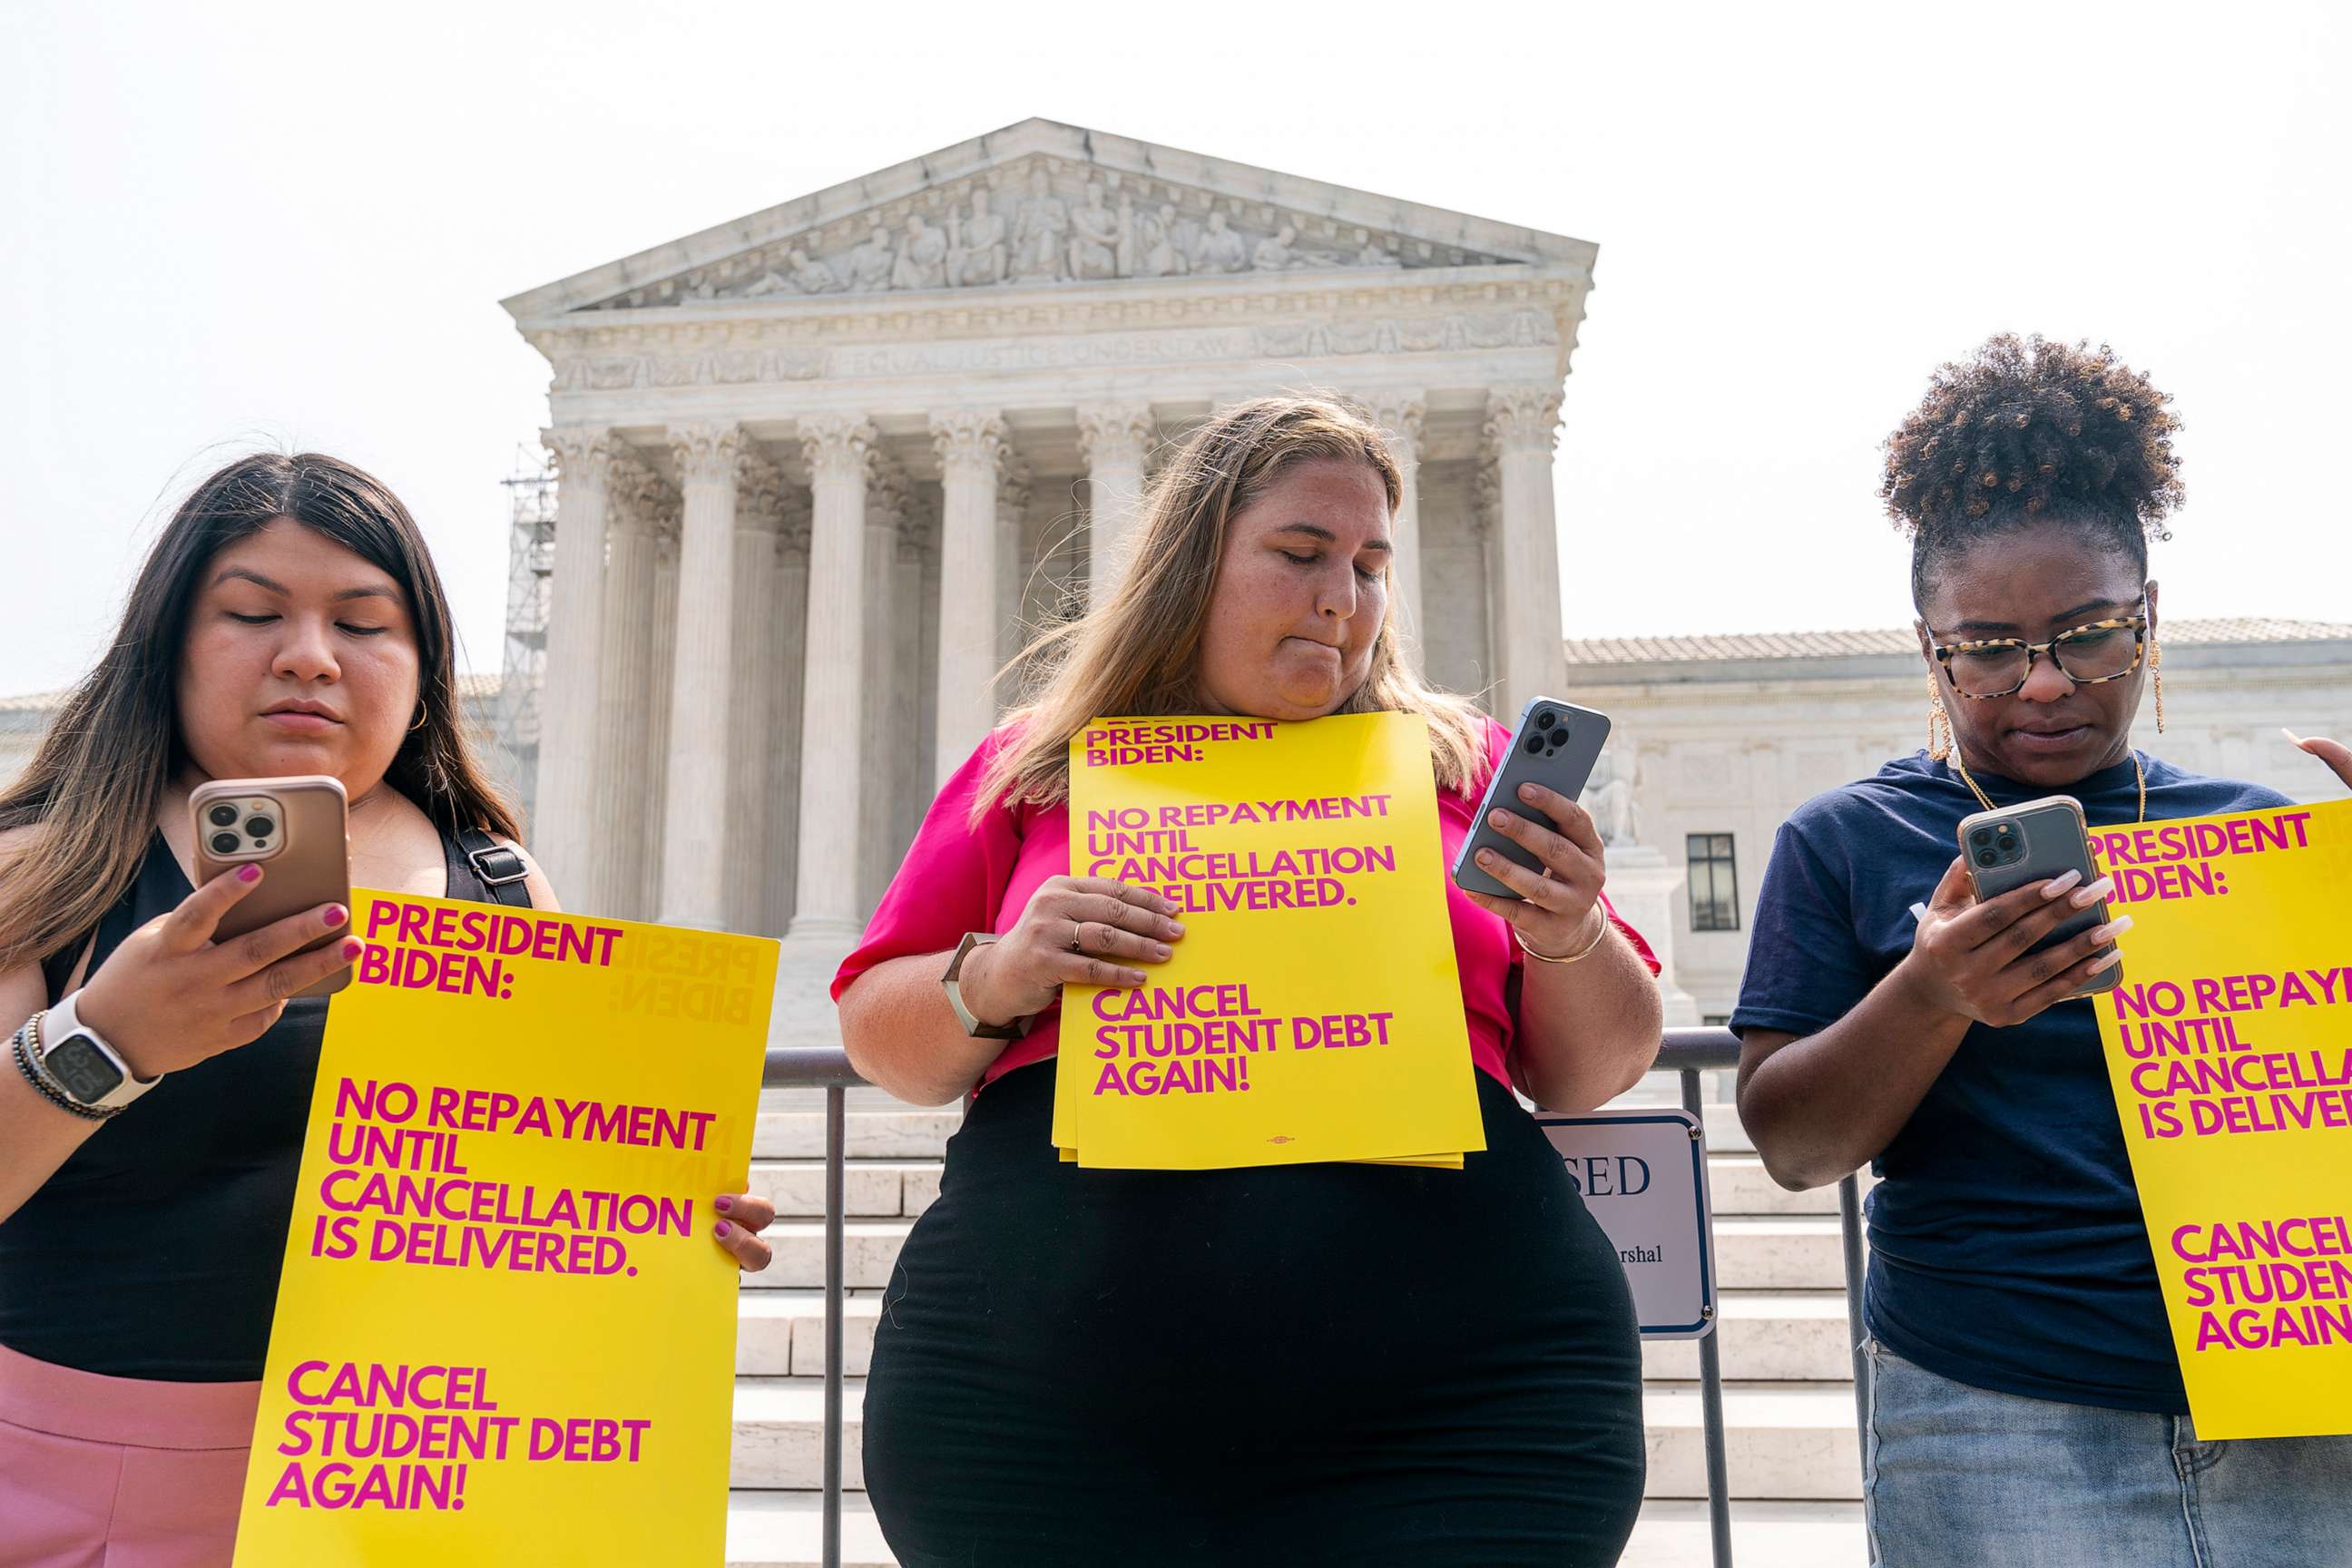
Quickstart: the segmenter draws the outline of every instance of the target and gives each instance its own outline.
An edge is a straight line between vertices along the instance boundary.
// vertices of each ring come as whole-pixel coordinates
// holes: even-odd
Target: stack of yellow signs
[[[2118,985],[2096,998],[2115,1095],[2199,1439],[2210,1440],[2352,1433],[2352,926],[2344,900],[2352,880],[2352,801],[2093,831],[2099,859],[2134,920]]]
[[[1356,1159],[1453,1166],[1485,1145],[1449,921],[1426,722],[1418,715],[1374,713],[1293,724],[1208,717],[1097,721],[1070,742],[1071,873],[1150,888],[1175,902],[1187,932],[1142,989],[1068,986],[1064,993],[1053,1138],[1065,1155],[1087,1167],[1192,1169]]]

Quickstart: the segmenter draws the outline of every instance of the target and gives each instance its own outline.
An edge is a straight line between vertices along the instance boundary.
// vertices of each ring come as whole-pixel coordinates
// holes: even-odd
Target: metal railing
[[[823,1418],[822,1563],[824,1568],[839,1568],[843,1470],[844,1333],[846,1090],[866,1081],[851,1067],[845,1050],[819,1047],[771,1047],[766,1054],[763,1088],[822,1088],[825,1090],[824,1340],[825,1349]]]
[[[762,1085],[771,1088],[818,1088],[825,1090],[824,1363],[823,1436],[822,1561],[825,1568],[840,1568],[844,1403],[844,1254],[846,1089],[864,1083],[839,1048],[794,1047],[768,1050]],[[1732,1549],[1718,1321],[1698,1342],[1705,1458],[1715,1568],[1731,1568]],[[1701,1073],[1737,1067],[1739,1042],[1727,1028],[1666,1029],[1653,1071],[1677,1074],[1684,1110],[1704,1121]],[[1857,1178],[1850,1173],[1839,1186],[1847,1310],[1855,1385],[1858,1431],[1866,1442],[1869,1386],[1861,1321],[1862,1242]]]

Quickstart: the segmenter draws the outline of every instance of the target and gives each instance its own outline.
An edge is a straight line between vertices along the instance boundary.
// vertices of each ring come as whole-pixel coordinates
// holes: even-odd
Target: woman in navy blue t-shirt
[[[2199,1442],[2191,1426],[2090,1001],[2064,999],[2116,961],[2128,914],[2039,954],[2029,950],[2053,927],[2111,889],[2063,878],[1977,904],[1957,851],[1957,824],[1972,812],[2063,792],[2100,827],[2288,804],[2257,784],[2191,774],[2132,749],[2129,727],[2160,660],[2147,545],[2179,497],[2166,396],[2102,350],[2002,337],[1937,374],[1928,396],[1888,441],[1883,496],[1913,545],[1913,591],[1929,687],[1930,748],[1803,805],[1781,829],[1763,883],[1735,1028],[1742,1036],[1739,1110],[1769,1170],[1789,1188],[1816,1187],[1874,1162],[1866,1316],[1875,1382],[1864,1468],[1874,1555],[1883,1568],[1940,1568],[1961,1563],[2158,1568],[2343,1562],[2352,1437]],[[2352,784],[2352,755],[2332,742],[2303,743]]]

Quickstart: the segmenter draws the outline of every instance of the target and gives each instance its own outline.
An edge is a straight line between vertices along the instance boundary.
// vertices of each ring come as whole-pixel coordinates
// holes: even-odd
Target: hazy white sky
[[[9,583],[0,623],[0,695],[66,684],[91,660],[161,516],[202,470],[258,442],[332,450],[386,479],[420,516],[457,601],[468,668],[497,668],[505,567],[504,477],[544,418],[547,371],[496,304],[500,297],[1035,114],[1597,241],[1597,284],[1569,384],[1559,463],[1567,626],[1571,635],[1893,625],[1908,618],[1902,549],[1876,509],[1877,444],[1943,361],[2002,328],[2105,340],[2177,395],[2190,502],[2157,561],[2168,612],[2352,619],[2344,436],[2352,260],[2352,28],[2327,5],[83,5],[17,0],[0,45],[0,525]]]

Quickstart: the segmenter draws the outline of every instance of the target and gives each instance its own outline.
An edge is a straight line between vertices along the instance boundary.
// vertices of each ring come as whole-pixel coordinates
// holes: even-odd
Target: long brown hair
[[[334,458],[307,454],[258,454],[232,462],[198,484],[163,529],[134,581],[116,634],[98,665],[61,703],[27,768],[0,796],[0,829],[35,827],[0,866],[0,971],[37,960],[88,934],[138,874],[172,778],[184,762],[174,695],[188,614],[204,567],[218,552],[284,517],[312,530],[385,571],[404,591],[415,619],[422,720],[404,738],[384,780],[449,832],[467,827],[520,838],[516,812],[470,754],[457,684],[455,634],[446,595],[420,532],[402,501],[373,477]]]
[[[1019,732],[992,761],[974,805],[973,818],[997,805],[1055,804],[1067,799],[1067,742],[1094,719],[1200,712],[1198,653],[1231,519],[1261,498],[1278,475],[1299,462],[1326,459],[1363,463],[1381,476],[1392,514],[1402,497],[1402,476],[1374,426],[1330,396],[1286,395],[1258,399],[1220,410],[1179,449],[1146,491],[1129,570],[1085,615],[1043,632],[1019,657],[1033,673],[1031,694],[1005,721]],[[1464,791],[1487,770],[1486,721],[1468,700],[1427,686],[1405,655],[1392,613],[1378,633],[1366,679],[1337,712],[1418,712],[1428,719],[1433,772],[1440,787]]]

